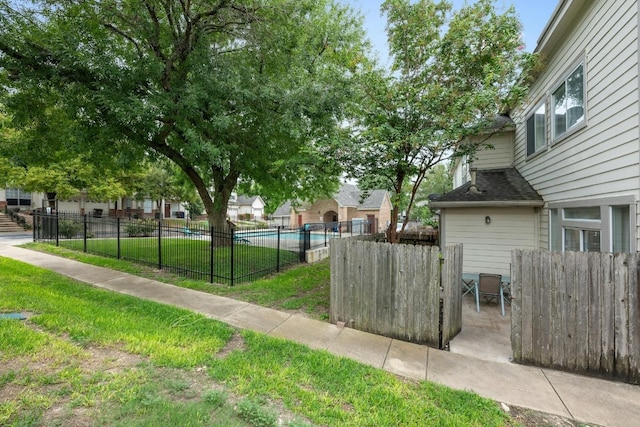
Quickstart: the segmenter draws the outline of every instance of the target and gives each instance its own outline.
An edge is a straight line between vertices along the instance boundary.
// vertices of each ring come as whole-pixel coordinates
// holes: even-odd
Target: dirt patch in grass
[[[226,344],[225,347],[220,350],[215,356],[220,359],[224,358],[234,351],[244,351],[246,348],[246,344],[244,339],[240,333],[237,330]]]
[[[29,425],[83,427],[94,426],[102,420],[109,422],[118,413],[120,401],[93,395],[87,404],[77,394],[83,395],[98,382],[108,388],[111,381],[123,381],[117,379],[119,375],[127,375],[137,371],[144,372],[144,383],[153,386],[148,390],[156,390],[159,398],[178,404],[197,404],[212,392],[219,392],[225,396],[224,404],[231,420],[237,419],[233,412],[237,405],[245,397],[232,394],[221,384],[211,379],[207,366],[184,369],[154,366],[147,358],[113,347],[82,345],[83,351],[60,361],[39,354],[7,358],[0,363],[0,403],[16,404],[17,408],[9,422],[25,423]],[[237,330],[223,349],[215,355],[219,358],[224,358],[234,351],[242,351],[247,347],[244,338]],[[277,415],[283,426],[294,420],[299,421],[304,419],[295,415],[280,402],[265,402]],[[31,399],[36,395],[41,403],[24,405],[25,394]],[[70,337],[63,335],[55,337],[73,343]],[[49,333],[34,325],[28,325],[42,333]],[[238,420],[234,425],[245,425],[243,421]],[[68,377],[72,371],[73,378]]]

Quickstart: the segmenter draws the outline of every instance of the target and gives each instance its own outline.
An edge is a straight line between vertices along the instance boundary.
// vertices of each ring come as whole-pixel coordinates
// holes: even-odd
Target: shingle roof
[[[272,216],[275,217],[286,217],[290,215],[291,213],[291,203],[292,202],[288,201],[278,207],[275,211]]]
[[[337,194],[333,198],[340,204],[344,206],[348,206],[355,207],[359,205],[359,201],[361,193],[355,185],[349,184],[342,184]]]
[[[379,209],[384,201],[384,198],[387,193],[385,190],[375,189],[377,190],[371,190],[367,192],[368,197],[359,204],[358,209]]]
[[[355,185],[349,184],[342,184],[338,192],[333,197],[340,205],[348,207],[355,207],[360,210],[375,210],[381,207],[387,192],[379,189],[363,191],[359,190]],[[288,216],[291,208],[291,203],[289,200],[277,208],[273,215],[274,216]],[[366,197],[361,201],[363,193]]]
[[[254,201],[259,197],[257,196],[252,196],[238,195],[235,202],[231,203],[233,204],[240,205],[252,205]]]
[[[366,210],[379,209],[381,206],[387,192],[384,190],[378,189],[362,191],[358,189],[355,185],[349,184],[342,184],[338,192],[333,198],[342,206],[355,207],[362,210]]]
[[[543,204],[543,199],[515,168],[504,168],[502,169],[478,170],[476,174],[476,187],[478,192],[470,191],[471,183],[469,182],[431,201],[429,205],[435,208],[470,205],[476,206],[489,205],[518,205],[539,206]]]

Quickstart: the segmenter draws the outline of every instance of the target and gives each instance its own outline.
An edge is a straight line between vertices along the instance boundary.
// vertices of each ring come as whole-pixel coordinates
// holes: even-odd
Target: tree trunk
[[[399,212],[399,205],[392,205],[391,218],[390,224],[387,230],[387,241],[390,243],[399,243],[399,235],[397,231],[398,218]]]
[[[392,200],[392,206],[391,219],[389,227],[387,231],[387,241],[390,243],[399,243],[399,235],[397,231],[397,226],[400,209],[400,196],[402,193],[403,184],[405,179],[406,173],[401,169],[396,170],[395,194]]]

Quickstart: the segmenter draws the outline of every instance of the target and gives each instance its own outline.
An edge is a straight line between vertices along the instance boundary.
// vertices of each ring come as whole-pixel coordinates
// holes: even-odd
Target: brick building
[[[290,202],[281,205],[272,216],[272,225],[304,226],[304,224],[342,222],[362,220],[375,225],[374,231],[385,231],[391,219],[391,202],[388,192],[384,190],[373,190],[363,191],[350,184],[342,184],[338,192],[331,198],[318,200],[312,203],[304,203],[294,208]]]

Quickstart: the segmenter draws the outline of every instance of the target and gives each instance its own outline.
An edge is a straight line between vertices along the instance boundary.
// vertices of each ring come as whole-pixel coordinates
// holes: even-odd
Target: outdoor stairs
[[[24,232],[24,229],[16,223],[12,221],[10,217],[3,213],[0,213],[0,233],[7,232]]]

